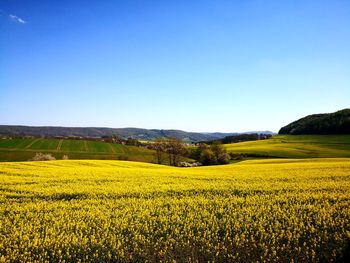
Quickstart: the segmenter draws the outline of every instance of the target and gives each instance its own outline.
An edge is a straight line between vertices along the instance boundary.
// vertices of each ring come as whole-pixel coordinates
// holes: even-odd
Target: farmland
[[[191,168],[178,168],[144,163],[120,161],[78,160],[39,162],[0,162],[1,191],[0,196],[0,261],[47,262],[57,261],[76,262],[80,261],[121,262],[166,261],[191,262],[195,261],[238,262],[266,261],[271,262],[330,262],[342,257],[350,238],[350,159],[342,158],[326,159],[284,159],[250,160],[228,165]]]
[[[0,139],[0,161],[26,161],[32,158],[36,152],[50,153],[58,159],[61,159],[63,155],[68,155],[70,159],[88,159],[117,160],[115,159],[149,162],[154,162],[154,151],[143,148],[118,144],[87,140],[50,139],[38,138],[32,138],[28,139]],[[228,144],[225,146],[229,152],[246,154],[253,157],[258,157],[299,158],[309,158],[350,157],[350,135],[275,135],[271,139]]]
[[[151,162],[154,160],[153,151],[146,149],[137,147],[111,143],[102,142],[98,141],[82,140],[54,139],[33,138],[28,139],[0,139],[0,161],[26,161],[32,158],[36,152],[50,153],[58,159],[61,159],[63,155],[67,155],[71,159],[118,159],[138,161]]]
[[[318,158],[341,157],[350,157],[350,135],[275,135],[270,139],[264,140],[243,142],[230,144],[225,145],[229,152],[247,154],[256,157],[267,157],[290,158]]]

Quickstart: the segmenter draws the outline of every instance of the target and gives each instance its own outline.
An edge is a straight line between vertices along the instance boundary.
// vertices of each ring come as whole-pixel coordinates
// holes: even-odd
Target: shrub
[[[200,160],[204,165],[208,165],[215,164],[217,163],[217,159],[216,159],[215,155],[212,150],[208,149],[206,149],[202,151],[201,154]]]
[[[238,154],[230,152],[229,155],[230,155],[230,159],[233,160],[243,160],[245,156],[242,154]]]
[[[178,167],[195,167],[203,165],[199,162],[190,163],[188,162],[183,161],[178,163]]]
[[[218,163],[221,164],[228,164],[230,160],[230,155],[228,153],[224,152],[225,153],[221,153],[218,158]]]
[[[43,161],[56,160],[56,158],[50,154],[38,153],[36,153],[34,157],[31,159],[34,161]]]

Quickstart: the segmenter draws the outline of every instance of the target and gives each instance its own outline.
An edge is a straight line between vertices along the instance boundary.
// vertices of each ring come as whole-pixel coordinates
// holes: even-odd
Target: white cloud
[[[12,20],[22,24],[28,23],[26,21],[19,17],[15,15],[10,14],[9,16]]]

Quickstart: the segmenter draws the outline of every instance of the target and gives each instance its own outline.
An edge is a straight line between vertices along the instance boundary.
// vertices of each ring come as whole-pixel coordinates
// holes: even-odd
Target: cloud
[[[22,24],[28,23],[26,21],[19,17],[15,15],[10,14],[9,16],[12,20]]]

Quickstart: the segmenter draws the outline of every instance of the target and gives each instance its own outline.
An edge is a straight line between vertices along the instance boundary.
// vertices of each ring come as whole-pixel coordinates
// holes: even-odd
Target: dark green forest
[[[317,114],[309,115],[305,117],[291,123],[285,126],[280,129],[279,134],[301,135],[312,134],[318,134],[322,135],[331,134],[350,134],[350,109],[344,109],[333,113],[321,114]]]

